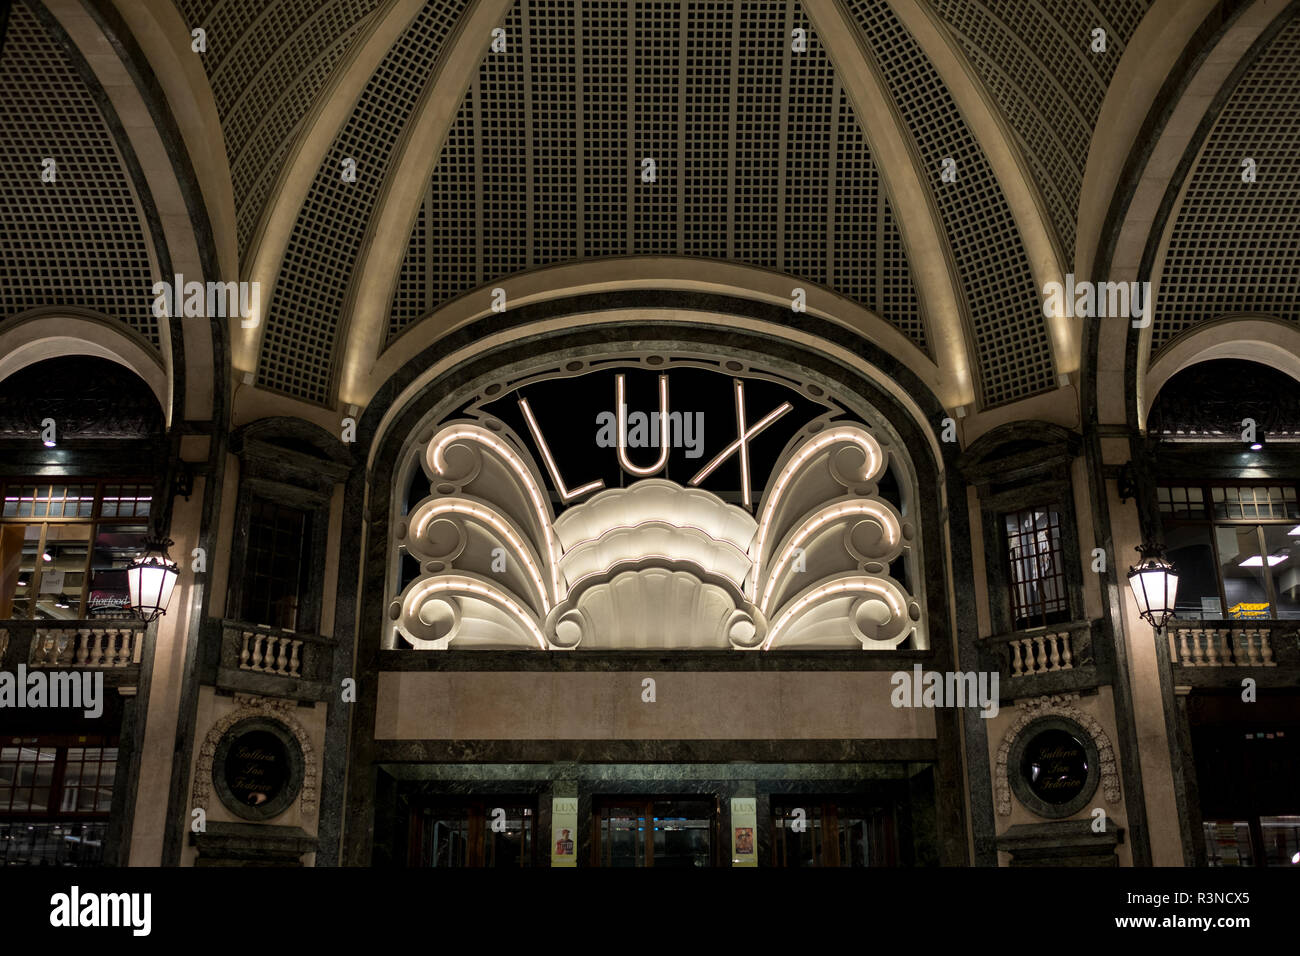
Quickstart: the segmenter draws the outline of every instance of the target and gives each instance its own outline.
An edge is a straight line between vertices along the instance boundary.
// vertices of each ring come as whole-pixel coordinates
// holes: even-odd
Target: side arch
[[[51,307],[22,313],[0,323],[0,381],[31,365],[48,359],[79,355],[108,359],[132,371],[148,385],[163,409],[166,426],[171,427],[174,412],[171,379],[160,357],[150,344],[120,321],[89,310],[70,307]]]

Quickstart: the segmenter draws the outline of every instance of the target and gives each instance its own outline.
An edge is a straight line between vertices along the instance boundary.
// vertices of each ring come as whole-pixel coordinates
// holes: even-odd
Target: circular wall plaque
[[[1099,755],[1092,737],[1072,719],[1054,716],[1041,718],[1028,724],[1014,740],[1009,754],[1008,773],[1013,791],[1024,806],[1041,816],[1061,819],[1077,812],[1093,797],[1100,779]]]
[[[267,820],[285,811],[300,792],[304,774],[304,763],[301,746],[291,732],[279,722],[266,718],[255,717],[240,721],[231,727],[222,738],[215,751],[212,770],[214,787],[224,806],[238,816],[252,820]]]

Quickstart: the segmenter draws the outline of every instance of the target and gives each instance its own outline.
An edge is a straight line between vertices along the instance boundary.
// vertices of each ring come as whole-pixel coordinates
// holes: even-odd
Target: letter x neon
[[[748,507],[752,506],[748,447],[749,441],[793,408],[789,402],[784,403],[764,417],[750,428],[746,428],[743,382],[734,379],[738,438],[724,449],[688,483],[693,486],[697,486],[719,466],[732,455],[739,452],[742,475],[742,489],[744,505]]]

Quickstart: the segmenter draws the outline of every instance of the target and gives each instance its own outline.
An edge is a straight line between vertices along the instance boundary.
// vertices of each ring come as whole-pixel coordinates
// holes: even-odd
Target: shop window
[[[245,565],[246,570],[241,617],[244,621],[295,631],[299,626],[302,606],[308,590],[311,516],[308,512],[255,497],[252,502]]]
[[[117,738],[93,737],[38,737],[34,738],[6,738],[0,749],[0,865],[99,865],[101,857],[112,801],[118,753]]]
[[[1014,629],[1021,629],[1066,621],[1070,617],[1062,539],[1060,510],[1052,506],[1039,506],[1004,515],[1004,523],[1009,569],[1010,606]]]
[[[1245,821],[1223,820],[1208,820],[1203,822],[1207,856],[1207,864],[1212,867],[1254,866],[1252,850],[1249,823]]]
[[[528,867],[536,865],[536,812],[532,802],[514,798],[496,799],[485,798],[472,800],[441,801],[422,804],[412,812],[408,865],[422,867],[460,868],[471,867]]]
[[[1167,555],[1179,569],[1178,618],[1200,620],[1300,619],[1300,511],[1294,486],[1233,486],[1212,487],[1164,486],[1157,492],[1164,526]]]
[[[713,800],[694,798],[646,798],[612,797],[595,800],[593,851],[596,865],[604,867],[655,867],[696,868],[717,865],[714,859],[715,833],[718,817],[716,805]]]
[[[773,865],[779,867],[890,867],[899,865],[894,816],[891,808],[867,805],[853,800],[830,800],[819,797],[806,797],[773,804],[772,817],[773,849]]]
[[[0,618],[52,620],[109,620],[131,618],[125,568],[143,551],[152,501],[152,486],[142,482],[50,482],[29,480],[7,482],[3,488],[3,510],[0,514]]]

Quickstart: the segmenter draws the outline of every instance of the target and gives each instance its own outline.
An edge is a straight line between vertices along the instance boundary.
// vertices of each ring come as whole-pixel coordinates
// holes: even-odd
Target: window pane
[[[444,811],[428,811],[424,821],[425,857],[431,865],[437,867],[463,867],[467,865],[469,849],[467,816],[462,810]]]
[[[1267,573],[1272,576],[1278,605],[1272,616],[1278,618],[1295,619],[1300,617],[1300,533],[1292,535],[1292,531],[1300,532],[1300,526],[1286,526],[1273,525],[1264,527]]]
[[[1246,821],[1215,820],[1204,822],[1204,826],[1208,865],[1214,867],[1223,867],[1252,866],[1253,862],[1249,829],[1249,825]]]
[[[101,510],[101,517],[140,517],[149,515],[152,493],[152,486],[145,484],[110,484],[105,486]]]
[[[309,548],[308,515],[305,511],[254,498],[251,510],[245,568],[242,616],[245,621],[291,630],[298,626],[298,617],[305,594]]]
[[[42,557],[39,592],[36,596],[36,615],[38,619],[55,620],[75,620],[83,616],[82,593],[85,582],[85,571],[90,531],[89,524],[50,524],[46,531],[46,544]]]
[[[0,527],[0,618],[30,618],[32,599],[35,592],[35,566],[38,559],[37,551],[41,530],[41,525],[8,524]]]
[[[91,560],[91,572],[87,616],[94,619],[124,619],[131,617],[126,569],[145,549],[146,525],[98,525]]]
[[[1054,508],[1034,508],[1004,516],[1011,580],[1011,610],[1015,628],[1019,628],[1058,622],[1068,616],[1068,601],[1066,592],[1060,516]]]
[[[1238,619],[1267,618],[1271,616],[1265,583],[1264,563],[1259,553],[1257,525],[1220,527],[1215,530],[1229,618]]]
[[[1266,866],[1292,866],[1294,860],[1300,853],[1300,816],[1265,816],[1260,818],[1264,861]]]
[[[500,808],[505,811],[504,831],[495,831],[491,825],[490,812],[484,828],[486,845],[484,855],[484,865],[488,867],[518,867],[531,865],[531,856],[533,848],[533,828],[535,819],[531,808],[509,806]]]
[[[708,806],[694,801],[654,803],[653,830],[654,856],[653,863],[654,867],[697,868],[710,866],[711,835],[711,814]]]
[[[820,804],[804,803],[797,807],[781,807],[774,816],[774,837],[776,844],[776,866],[781,867],[811,867],[823,865],[823,851],[822,810]]]
[[[1209,525],[1168,526],[1165,533],[1168,559],[1176,566],[1179,575],[1176,616],[1183,619],[1220,619],[1224,617],[1219,590],[1218,568],[1215,561]]]
[[[601,810],[601,865],[607,867],[639,867],[645,865],[645,816],[636,807],[626,808],[611,807]]]
[[[21,821],[0,821],[0,866],[98,866],[102,859],[102,849],[108,825],[105,821],[92,822],[28,823]]]

